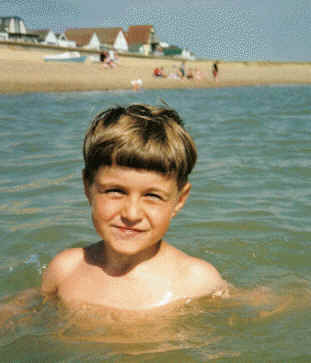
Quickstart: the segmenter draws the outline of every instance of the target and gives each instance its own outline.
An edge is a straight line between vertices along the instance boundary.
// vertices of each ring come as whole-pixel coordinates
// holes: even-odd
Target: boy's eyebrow
[[[127,185],[119,182],[118,181],[104,182],[103,182],[98,181],[94,183],[99,187],[106,188],[114,188],[127,189]],[[170,195],[169,191],[163,189],[157,186],[152,186],[150,187],[146,187],[144,191],[146,193],[150,193],[152,192],[157,193],[161,193],[166,196]]]
[[[146,189],[146,193],[159,193],[165,195],[163,196],[168,196],[170,194],[169,191],[156,187],[151,187]]]
[[[115,181],[117,182],[104,182],[96,181],[95,184],[100,187],[106,187],[104,188],[111,187],[116,187],[123,188],[127,186],[122,184],[122,183]]]

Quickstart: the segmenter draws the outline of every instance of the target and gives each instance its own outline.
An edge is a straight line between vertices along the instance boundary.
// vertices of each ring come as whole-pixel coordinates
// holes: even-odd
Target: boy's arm
[[[79,262],[81,257],[81,253],[82,249],[78,248],[73,248],[64,251],[58,254],[50,263],[47,269],[43,274],[41,288],[41,294],[46,297],[53,296],[57,295],[58,288],[61,282],[72,273],[74,269]]]
[[[193,297],[211,296],[216,297],[216,296],[223,297],[229,297],[229,285],[221,276],[214,266],[204,260],[193,258],[190,265],[190,270],[189,277],[191,281],[189,281],[192,291]]]

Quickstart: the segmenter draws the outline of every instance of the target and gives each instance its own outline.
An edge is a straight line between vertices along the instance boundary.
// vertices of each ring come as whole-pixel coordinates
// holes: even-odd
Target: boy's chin
[[[123,256],[127,256],[129,257],[137,255],[142,255],[146,254],[147,255],[151,253],[151,254],[155,253],[153,252],[158,249],[158,242],[146,245],[142,244],[138,245],[133,245],[129,242],[125,243],[121,243],[113,244],[110,246],[113,250],[116,253]]]

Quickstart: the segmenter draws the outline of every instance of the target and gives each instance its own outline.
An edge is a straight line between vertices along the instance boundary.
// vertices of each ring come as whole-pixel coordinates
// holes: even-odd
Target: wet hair
[[[93,183],[96,173],[100,167],[114,165],[157,172],[167,176],[175,176],[179,190],[185,185],[197,159],[197,151],[193,140],[189,134],[184,128],[182,120],[176,111],[172,109],[141,104],[137,104],[126,107],[119,106],[105,110],[96,116],[86,133],[83,148],[83,153],[85,166],[84,171],[84,179],[89,184]]]

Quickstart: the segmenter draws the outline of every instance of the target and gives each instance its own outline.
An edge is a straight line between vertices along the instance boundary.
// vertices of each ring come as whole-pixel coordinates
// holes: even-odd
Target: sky
[[[56,32],[60,32],[72,27],[110,27],[121,26],[126,31],[129,25],[148,24],[153,25],[160,41],[186,48],[193,52],[197,57],[202,58],[238,61],[264,60],[269,61],[311,61],[311,0],[0,0],[0,16],[20,16],[24,21],[27,29],[44,29],[48,28]]]

